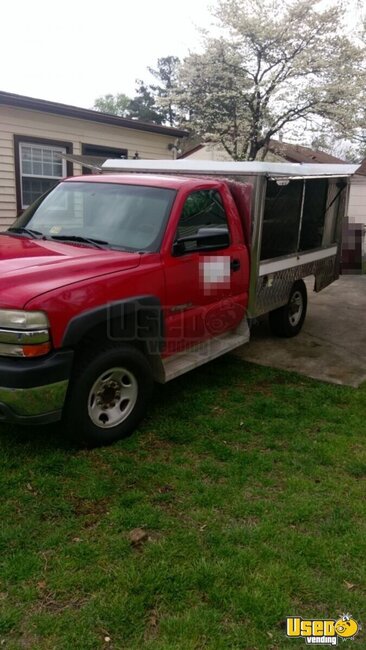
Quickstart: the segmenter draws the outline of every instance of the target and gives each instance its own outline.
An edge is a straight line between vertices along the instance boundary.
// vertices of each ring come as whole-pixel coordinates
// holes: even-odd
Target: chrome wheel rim
[[[303,312],[304,305],[303,304],[303,297],[301,291],[295,291],[291,298],[289,305],[289,319],[290,323],[294,328],[298,325],[301,319]]]
[[[136,378],[131,371],[121,367],[116,367],[103,372],[94,383],[90,391],[88,399],[88,413],[91,420],[98,427],[104,429],[108,429],[116,426],[122,423],[131,413],[136,403],[138,394],[138,386]]]

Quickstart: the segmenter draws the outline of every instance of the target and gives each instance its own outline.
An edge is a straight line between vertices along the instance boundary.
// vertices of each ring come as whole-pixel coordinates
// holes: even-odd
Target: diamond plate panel
[[[289,296],[293,283],[297,280],[313,275],[315,276],[315,290],[319,291],[339,277],[339,254],[323,259],[310,262],[291,268],[267,274],[258,278],[255,306],[253,312],[253,316],[258,316],[278,308],[284,305],[288,302]]]

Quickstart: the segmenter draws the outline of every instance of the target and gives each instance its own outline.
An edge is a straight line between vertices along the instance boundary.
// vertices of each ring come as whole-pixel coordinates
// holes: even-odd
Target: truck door
[[[249,274],[249,256],[247,246],[244,242],[239,217],[228,190],[223,183],[215,186],[192,191],[185,196],[177,212],[168,245],[164,253],[164,261],[166,292],[165,322],[166,326],[166,353],[171,354],[236,328],[244,316],[248,300]],[[209,247],[193,239],[177,246],[182,238],[196,236],[202,228],[206,229],[218,229],[222,232],[226,230],[228,234],[226,245]]]

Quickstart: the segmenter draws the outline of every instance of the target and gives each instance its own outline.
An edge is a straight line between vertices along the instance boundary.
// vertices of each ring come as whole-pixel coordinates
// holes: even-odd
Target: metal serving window
[[[329,180],[324,178],[316,179],[276,180],[268,180],[264,209],[261,251],[260,260],[266,260],[320,248],[324,243],[325,224],[327,215],[330,216],[334,209],[329,212],[330,204]]]
[[[305,191],[302,216],[300,237],[299,244],[299,251],[305,251],[321,247],[323,241],[324,227],[326,212],[326,207],[328,192],[328,179],[312,179],[305,181]]]
[[[264,211],[263,222],[261,254],[261,260],[288,255],[297,251],[302,208],[304,180],[286,181],[279,181],[269,180],[267,184],[267,188]]]

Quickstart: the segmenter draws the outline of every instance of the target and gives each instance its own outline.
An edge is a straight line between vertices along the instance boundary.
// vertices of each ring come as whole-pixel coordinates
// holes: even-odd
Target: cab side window
[[[176,236],[176,240],[180,238],[194,235],[198,232],[200,228],[220,228],[228,230],[228,223],[227,218],[220,194],[217,190],[200,190],[191,193],[186,199],[178,225]],[[186,250],[197,250],[197,242],[186,242]]]

